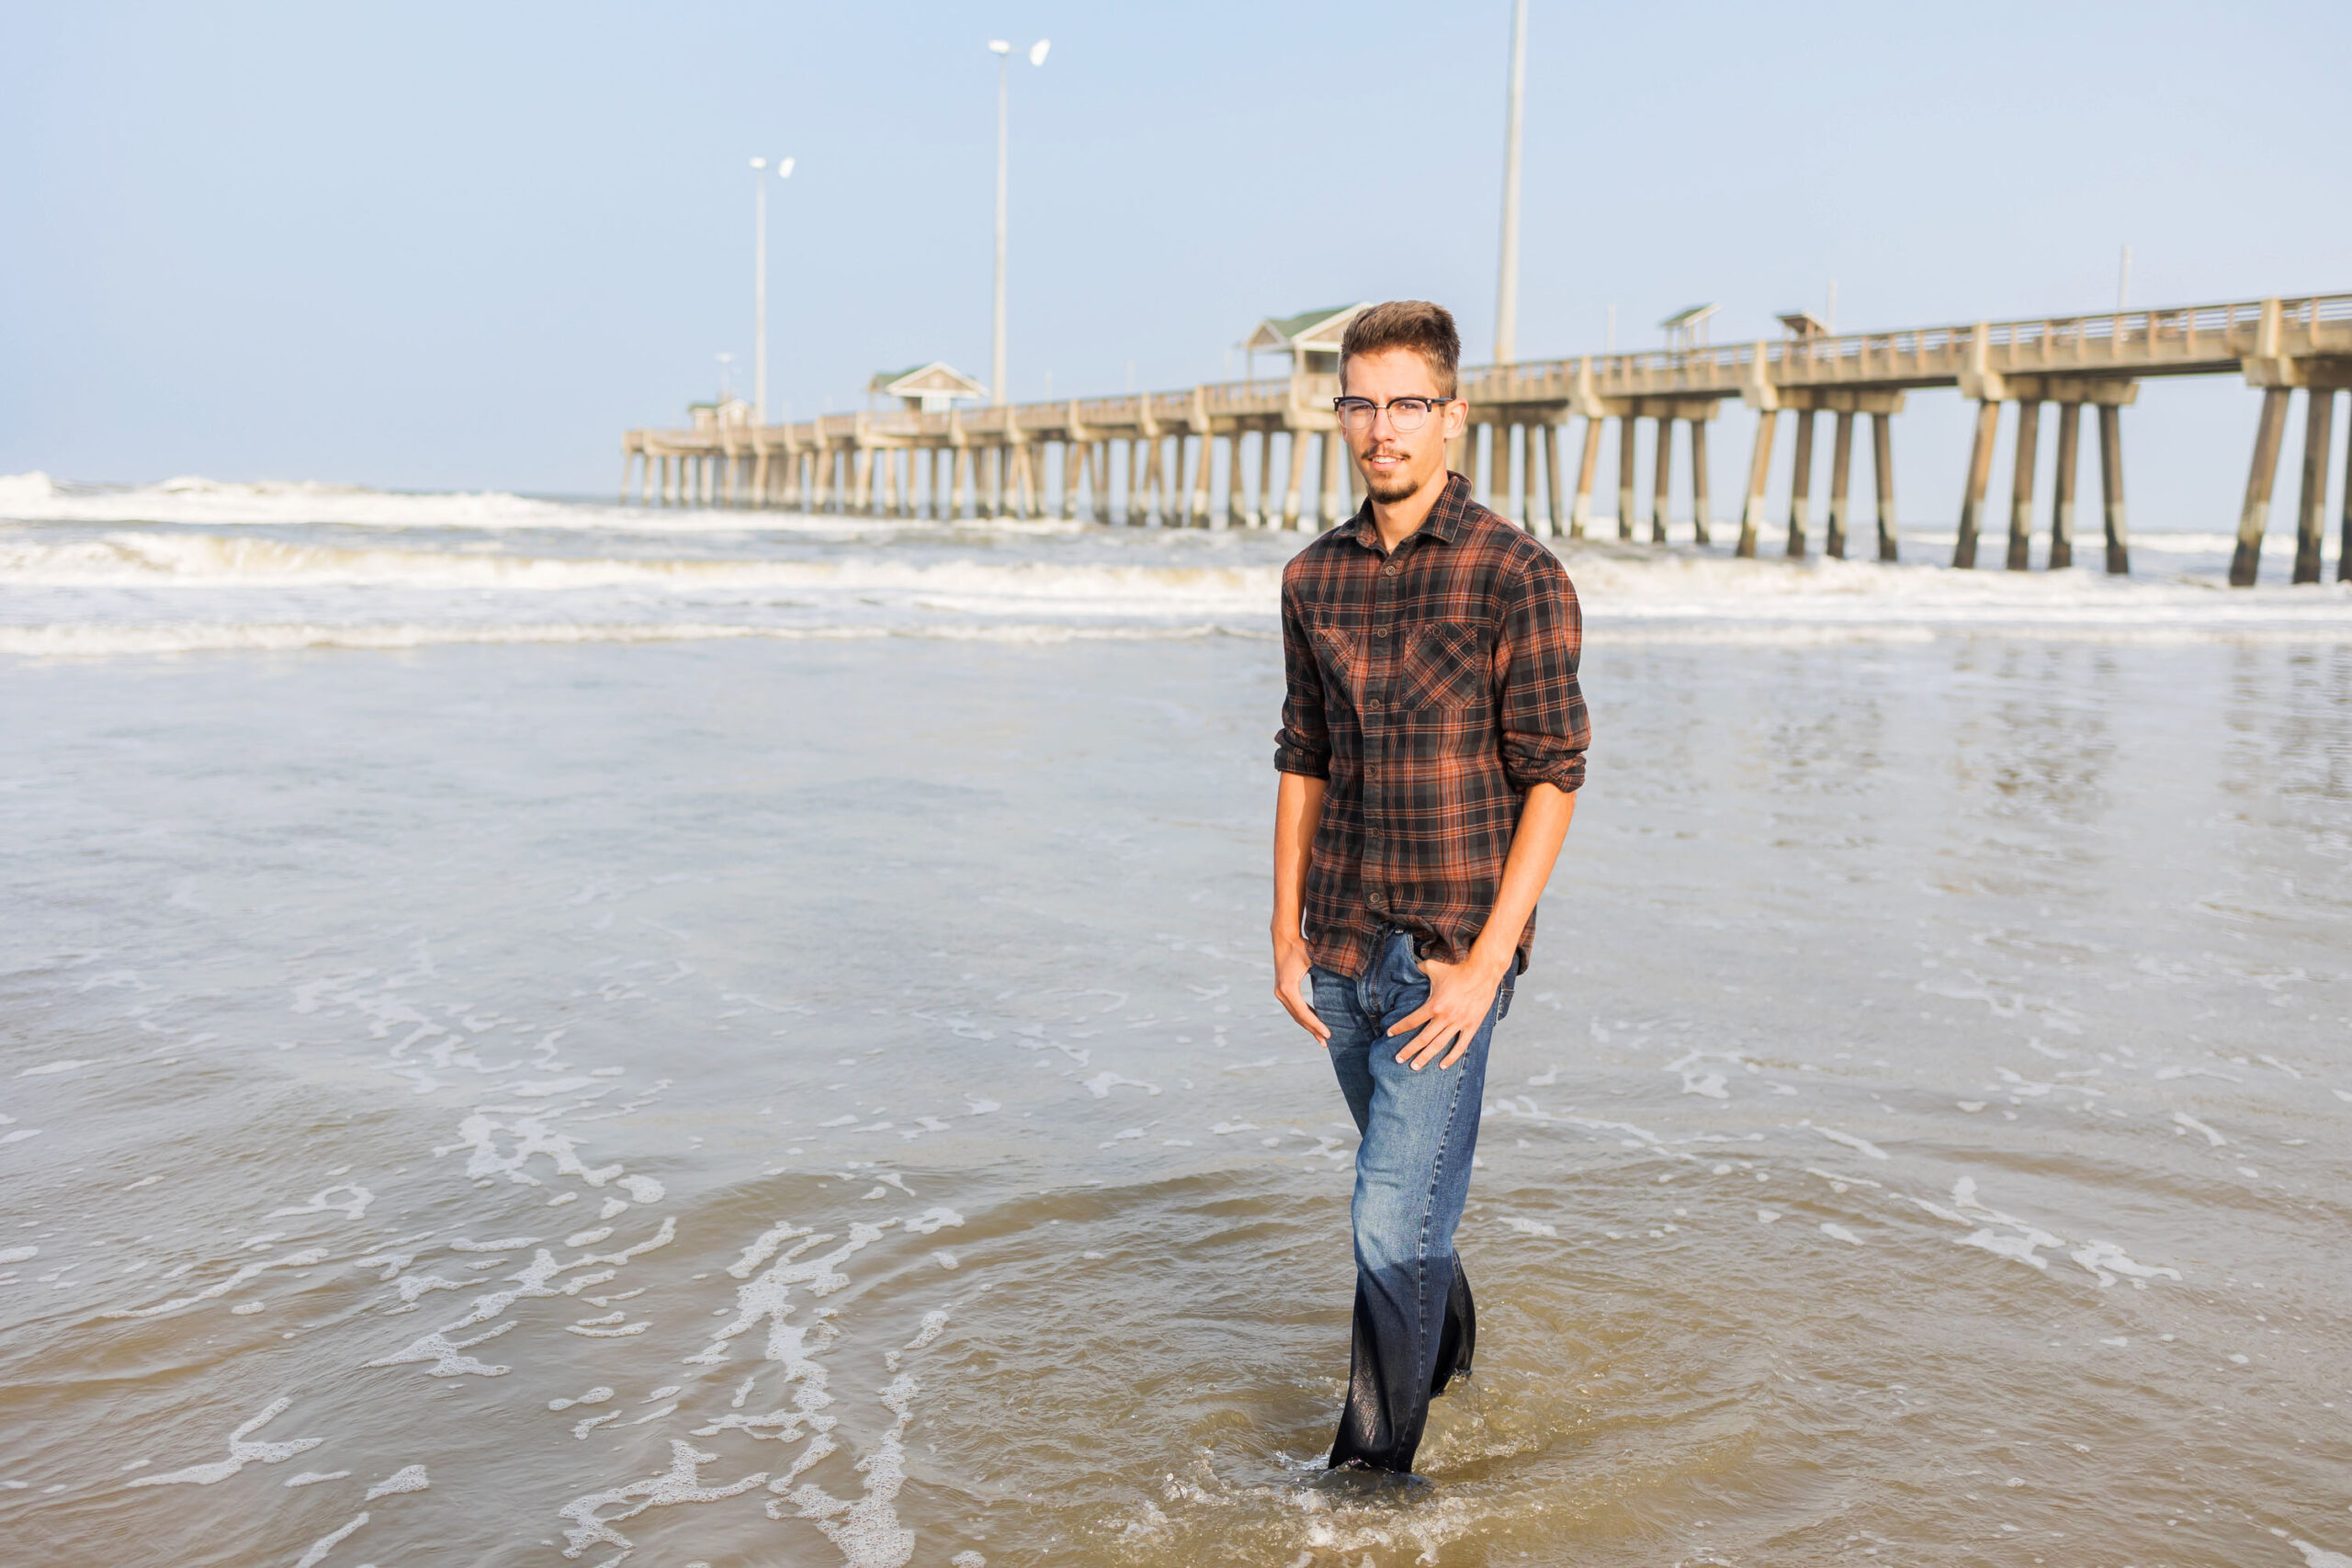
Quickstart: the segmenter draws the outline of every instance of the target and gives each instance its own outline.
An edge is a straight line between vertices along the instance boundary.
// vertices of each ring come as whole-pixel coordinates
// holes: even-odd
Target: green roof
[[[1358,308],[1354,304],[1312,310],[1281,318],[1269,318],[1264,324],[1284,339],[1295,339],[1310,328]]]

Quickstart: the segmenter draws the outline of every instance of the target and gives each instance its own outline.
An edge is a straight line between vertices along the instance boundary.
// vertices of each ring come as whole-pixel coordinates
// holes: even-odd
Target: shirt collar
[[[1408,538],[1429,536],[1442,543],[1452,544],[1475,505],[1467,478],[1449,469],[1446,484],[1421,525]],[[1368,497],[1352,517],[1337,530],[1377,554],[1382,548],[1379,535]]]

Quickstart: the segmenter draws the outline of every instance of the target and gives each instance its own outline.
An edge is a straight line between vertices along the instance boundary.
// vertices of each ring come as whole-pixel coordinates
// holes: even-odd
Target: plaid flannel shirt
[[[1411,932],[1423,954],[1452,964],[1465,960],[1495,901],[1526,789],[1542,781],[1573,792],[1582,784],[1590,729],[1577,676],[1582,626],[1576,593],[1557,556],[1526,533],[1473,501],[1467,479],[1454,473],[1420,527],[1386,555],[1368,506],[1300,551],[1283,573],[1282,613],[1287,688],[1275,760],[1277,769],[1329,781],[1305,892],[1305,932],[1315,964],[1351,976],[1362,974],[1384,926]],[[1532,916],[1517,947],[1517,969],[1526,969],[1534,925]]]

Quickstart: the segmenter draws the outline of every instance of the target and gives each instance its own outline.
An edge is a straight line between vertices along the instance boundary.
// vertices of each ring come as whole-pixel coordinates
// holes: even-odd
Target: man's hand
[[[1423,1005],[1386,1031],[1391,1038],[1419,1027],[1420,1032],[1395,1058],[1418,1072],[1443,1051],[1440,1070],[1452,1067],[1462,1058],[1493,1005],[1505,968],[1515,957],[1515,952],[1499,965],[1482,958],[1475,947],[1467,962],[1453,965],[1425,958],[1421,963],[1430,981],[1430,997]]]
[[[1284,936],[1278,931],[1274,938],[1275,992],[1279,1001],[1299,1025],[1328,1047],[1330,1031],[1314,1010],[1310,1000],[1302,998],[1302,982],[1306,978],[1312,961],[1308,946],[1299,935]]]

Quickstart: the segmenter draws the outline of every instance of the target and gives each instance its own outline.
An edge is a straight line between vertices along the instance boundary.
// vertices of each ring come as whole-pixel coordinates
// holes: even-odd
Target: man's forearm
[[[1541,782],[1528,789],[1495,902],[1468,960],[1489,969],[1498,977],[1515,962],[1517,946],[1554,868],[1574,813],[1576,795]]]
[[[1296,938],[1301,934],[1305,889],[1315,835],[1319,823],[1327,785],[1326,780],[1285,772],[1280,777],[1274,840],[1274,871],[1272,930],[1276,936]]]

